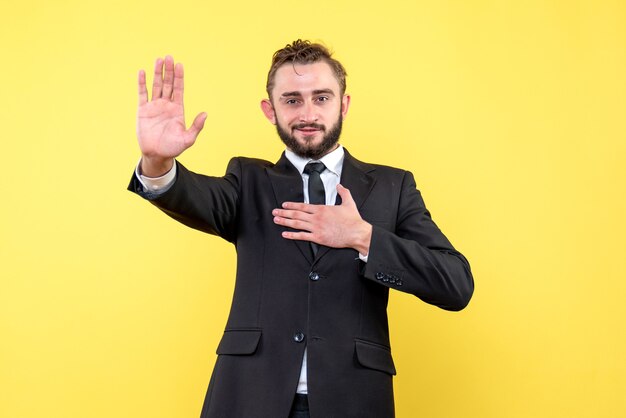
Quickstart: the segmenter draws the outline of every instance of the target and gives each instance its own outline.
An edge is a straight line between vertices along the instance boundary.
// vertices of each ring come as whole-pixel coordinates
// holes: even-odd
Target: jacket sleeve
[[[177,169],[176,180],[168,190],[162,193],[155,193],[144,190],[143,186],[134,174],[127,189],[148,200],[169,216],[190,227],[207,233],[219,236],[231,242],[235,242],[237,221],[241,170],[241,165],[237,158],[233,158],[229,163],[225,177],[212,177],[193,173],[177,162]]]
[[[447,310],[461,310],[469,303],[475,287],[469,264],[465,257],[455,249],[433,221],[415,184],[413,176],[410,172],[405,172],[399,198],[397,218],[394,232],[377,226],[373,227],[368,260],[363,271],[364,277],[377,282],[385,286],[413,294],[426,302]]]

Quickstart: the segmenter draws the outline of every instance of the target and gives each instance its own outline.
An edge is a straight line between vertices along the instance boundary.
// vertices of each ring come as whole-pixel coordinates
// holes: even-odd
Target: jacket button
[[[383,280],[383,279],[385,276],[385,274],[381,272],[377,272],[375,276],[377,280]]]
[[[299,343],[303,341],[305,337],[303,333],[299,332],[296,332],[293,337],[294,341]]]
[[[315,272],[311,272],[309,275],[309,279],[313,281],[316,281],[320,279],[320,278],[319,274]]]

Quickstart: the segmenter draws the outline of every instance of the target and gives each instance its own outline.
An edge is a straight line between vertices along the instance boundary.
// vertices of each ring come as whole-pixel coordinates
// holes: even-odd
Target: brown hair
[[[321,44],[315,43],[305,40],[298,39],[290,44],[288,44],[283,48],[275,52],[272,58],[272,64],[268,73],[266,88],[268,95],[271,101],[271,92],[274,86],[274,82],[275,74],[279,67],[287,63],[296,64],[310,64],[322,61],[330,65],[340,86],[340,93],[343,97],[346,89],[346,73],[345,69],[341,63],[332,57],[332,52],[328,48]]]

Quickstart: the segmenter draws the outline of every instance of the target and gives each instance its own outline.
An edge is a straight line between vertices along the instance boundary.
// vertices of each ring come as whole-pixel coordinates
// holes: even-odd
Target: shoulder
[[[365,162],[357,159],[346,151],[346,157],[345,164],[350,164],[361,171],[369,174],[374,176],[389,177],[395,177],[393,178],[408,176],[406,175],[413,176],[409,171],[399,168],[387,165],[374,163]]]
[[[261,170],[265,170],[266,168],[270,168],[274,166],[274,163],[261,159],[241,156],[231,158],[228,164],[227,172],[234,173],[238,173],[242,174],[248,172],[255,172]]]
[[[242,166],[249,167],[259,167],[263,168],[268,167],[273,167],[274,163],[261,159],[242,156],[232,157],[230,162],[235,161]]]

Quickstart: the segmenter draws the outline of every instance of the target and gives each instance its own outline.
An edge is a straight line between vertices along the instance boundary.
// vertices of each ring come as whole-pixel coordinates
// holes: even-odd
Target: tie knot
[[[321,162],[309,162],[305,167],[303,172],[309,175],[313,172],[318,172],[316,173],[321,174],[326,168],[326,166]]]

